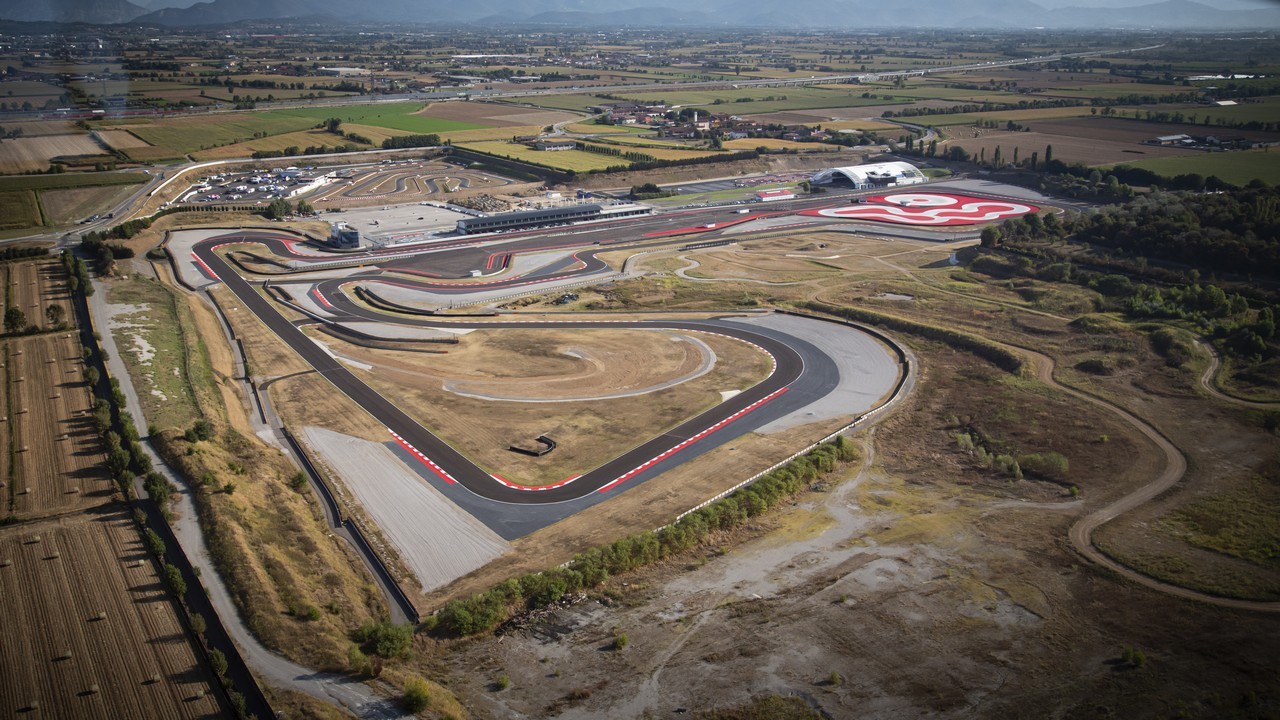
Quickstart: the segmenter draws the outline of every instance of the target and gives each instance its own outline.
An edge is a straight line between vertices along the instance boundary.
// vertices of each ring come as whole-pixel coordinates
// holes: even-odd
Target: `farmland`
[[[99,155],[105,152],[88,134],[75,134],[73,135],[51,135],[10,139],[0,143],[0,173],[18,173],[35,170],[44,170],[48,168],[51,159],[63,156],[92,155]]]
[[[499,157],[509,158],[576,172],[584,172],[622,165],[630,165],[629,161],[622,158],[598,154],[580,150],[548,151],[540,151],[522,144],[506,142],[491,141],[467,143],[460,146]]]
[[[1256,178],[1273,185],[1280,184],[1280,161],[1275,153],[1263,150],[1245,152],[1196,154],[1191,156],[1158,158],[1123,163],[1123,165],[1146,169],[1166,177],[1192,173],[1207,177],[1215,176],[1229,183],[1244,186]]]
[[[1088,165],[1112,164],[1133,160],[1157,157],[1202,156],[1203,152],[1199,151],[1129,142],[1073,137],[1036,132],[996,131],[973,128],[953,132],[956,138],[947,144],[964,148],[970,155],[977,156],[985,152],[984,158],[991,160],[997,147],[1001,148],[1004,158],[1012,158],[1015,148],[1019,150],[1021,159],[1026,160],[1032,152],[1037,152],[1042,160],[1045,156],[1047,147],[1052,146],[1053,158],[1069,163],[1079,162]]]
[[[29,190],[0,191],[0,230],[20,229],[39,226],[41,222],[40,208],[37,201],[36,192]]]
[[[153,718],[208,718],[221,715],[211,676],[200,667],[194,648],[125,508],[111,505],[96,512],[0,529],[0,595],[6,599],[6,621],[0,624],[0,694],[6,716],[19,718],[24,711],[45,718],[113,717],[146,720]]]
[[[4,446],[5,513],[10,523],[0,528],[0,596],[5,598],[6,616],[0,630],[0,707],[7,717],[36,712],[40,717],[209,718],[223,713],[212,674],[205,670],[174,602],[165,588],[128,508],[116,502],[115,488],[108,475],[77,333],[71,330],[3,338],[4,416],[0,431]],[[61,307],[64,319],[71,308],[63,266],[52,258],[5,264],[6,310],[21,309],[31,323],[52,325],[49,307]]]
[[[347,123],[376,126],[418,134],[430,134],[453,130],[464,130],[483,127],[484,124],[438,118],[418,113],[424,106],[420,103],[395,103],[383,105],[353,106],[338,108],[303,108],[271,111],[253,115],[271,121],[301,121],[309,123],[303,127],[313,127],[322,123],[328,118],[336,117]]]
[[[65,174],[0,177],[0,230],[18,231],[43,225],[52,226],[72,223],[86,215],[105,211],[128,196],[134,190],[132,186],[149,181],[151,176],[140,173],[69,173]]]

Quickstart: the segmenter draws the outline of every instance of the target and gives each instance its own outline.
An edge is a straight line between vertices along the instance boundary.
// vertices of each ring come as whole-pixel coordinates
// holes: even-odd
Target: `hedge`
[[[567,594],[597,587],[611,576],[637,569],[686,552],[708,540],[712,533],[733,529],[766,512],[855,457],[854,445],[841,436],[721,499],[690,513],[662,529],[624,537],[609,545],[592,549],[580,554],[564,566],[511,579],[483,593],[450,601],[435,615],[435,629],[461,637],[487,631],[523,610],[548,606]]]

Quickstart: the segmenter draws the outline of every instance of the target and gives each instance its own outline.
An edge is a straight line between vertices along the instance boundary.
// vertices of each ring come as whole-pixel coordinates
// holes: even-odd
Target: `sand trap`
[[[509,550],[509,544],[422,480],[383,445],[317,427],[304,427],[306,440],[338,474],[417,577],[425,591],[431,591],[486,564]]]

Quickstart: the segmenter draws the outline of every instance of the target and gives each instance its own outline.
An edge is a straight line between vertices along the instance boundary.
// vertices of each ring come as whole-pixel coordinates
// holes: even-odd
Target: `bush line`
[[[731,530],[770,510],[854,458],[856,454],[853,444],[842,435],[766,475],[755,482],[701,508],[658,530],[626,536],[609,545],[583,552],[563,566],[514,578],[470,598],[459,598],[446,603],[427,623],[428,627],[447,634],[466,636],[490,630],[524,610],[549,606],[567,594],[598,587],[611,576],[637,569],[684,553],[707,542],[713,533]]]
[[[875,325],[941,342],[956,348],[970,352],[1011,373],[1020,374],[1024,367],[1024,359],[1019,354],[979,337],[947,328],[939,327],[854,307],[842,307],[814,301],[802,301],[796,307]]]

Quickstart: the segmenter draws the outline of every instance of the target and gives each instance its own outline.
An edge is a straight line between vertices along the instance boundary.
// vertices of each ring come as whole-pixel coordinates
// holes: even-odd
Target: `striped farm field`
[[[110,147],[113,149],[124,149],[148,147],[149,143],[134,135],[128,131],[122,130],[102,130],[97,132],[98,137]]]
[[[418,134],[433,134],[456,130],[465,130],[483,127],[483,124],[438,118],[419,113],[424,107],[423,103],[408,102],[398,103],[339,107],[295,108],[258,113],[255,117],[277,120],[287,119],[305,122],[304,127],[314,127],[329,118],[338,118],[345,124],[369,125]]]
[[[271,136],[313,128],[318,123],[308,118],[284,116],[271,113],[251,114],[246,113],[205,116],[191,116],[160,119],[148,124],[131,126],[130,131],[151,144],[158,150],[168,152],[170,156],[191,153],[206,149],[248,141],[262,135]]]
[[[514,137],[538,135],[544,127],[539,125],[526,126],[482,128],[469,130],[446,131],[439,134],[442,140],[446,140],[455,143],[466,143],[484,141],[509,141]]]
[[[640,147],[642,148],[636,148],[635,152],[639,152],[653,157],[659,160],[681,160],[695,158],[703,158],[718,155],[727,154],[719,151],[672,148]]]
[[[255,151],[276,152],[292,147],[297,148],[299,152],[308,147],[333,147],[345,144],[359,147],[363,149],[371,146],[352,141],[338,135],[320,130],[307,130],[266,137],[218,147],[191,154],[194,158],[201,161],[251,157]]]
[[[1008,122],[1026,123],[1037,120],[1048,120],[1090,116],[1095,109],[1088,106],[1073,106],[1075,107],[1021,109],[989,112],[961,113],[946,115],[931,115],[902,118],[904,121],[922,125],[931,125],[936,127],[966,125],[973,125],[981,121],[994,121],[1002,125]]]
[[[60,156],[97,155],[104,152],[88,134],[81,134],[23,137],[6,140],[0,144],[0,173],[14,173],[47,169],[53,159]]]
[[[36,198],[36,193],[30,190],[21,190],[8,192],[0,191],[0,230],[8,230],[35,227],[41,225],[41,217]]]
[[[584,172],[631,164],[623,158],[609,156],[578,150],[542,151],[520,144],[507,142],[476,142],[463,144],[465,148],[503,158],[508,158],[576,172]]]
[[[0,529],[0,555],[8,565],[0,569],[0,596],[5,597],[5,622],[0,624],[0,684],[6,716],[63,719],[110,717],[135,720],[223,717],[212,675],[203,668],[178,616],[179,610],[164,588],[160,577],[126,508],[108,505],[88,513]]]

